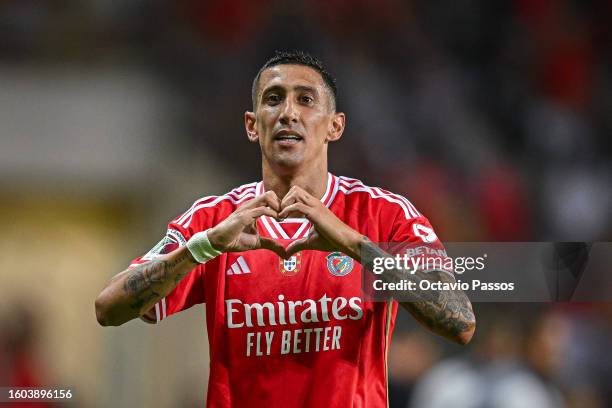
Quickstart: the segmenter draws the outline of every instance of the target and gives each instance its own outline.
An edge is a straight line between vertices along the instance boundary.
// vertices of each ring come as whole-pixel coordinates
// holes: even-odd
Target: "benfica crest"
[[[330,273],[336,276],[344,276],[351,272],[354,266],[354,262],[352,258],[346,255],[339,252],[334,252],[327,255],[327,267]]]
[[[279,258],[279,269],[282,274],[287,276],[291,276],[296,274],[300,271],[301,265],[301,252],[299,252],[294,255],[289,258],[290,259],[285,259]]]

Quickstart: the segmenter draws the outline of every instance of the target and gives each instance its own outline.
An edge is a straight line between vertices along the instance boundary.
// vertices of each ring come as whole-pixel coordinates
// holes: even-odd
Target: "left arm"
[[[314,230],[306,237],[293,242],[287,248],[287,257],[304,249],[332,251],[340,251],[360,262],[362,258],[371,259],[378,257],[392,257],[388,253],[340,220],[318,200],[299,187],[294,186],[282,200],[279,218],[284,218],[293,213],[298,212],[305,215],[313,224]],[[411,300],[399,303],[421,323],[434,332],[460,344],[467,344],[471,339],[475,330],[475,318],[471,303],[462,290],[432,290],[424,291],[419,289],[401,293]],[[453,278],[443,272],[428,272],[418,271],[414,273],[399,269],[397,270],[387,270],[380,278],[388,283],[406,280],[415,282],[417,289],[421,280],[429,280],[433,282],[452,282]]]
[[[422,324],[434,332],[448,339],[464,345],[470,341],[475,331],[475,316],[473,312],[471,303],[464,292],[460,290],[416,290],[402,292],[403,299],[407,297],[411,300],[398,302]],[[380,275],[381,280],[390,283],[395,283],[405,281],[415,282],[415,287],[420,288],[419,283],[423,280],[428,280],[432,282],[453,282],[454,278],[445,272],[435,271],[428,272],[420,271],[410,273],[402,269],[391,269]],[[372,242],[366,237],[362,237],[361,250],[361,257],[367,259],[389,257],[391,256]]]

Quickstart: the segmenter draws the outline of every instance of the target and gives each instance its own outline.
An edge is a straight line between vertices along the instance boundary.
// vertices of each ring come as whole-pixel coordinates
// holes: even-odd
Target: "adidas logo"
[[[243,257],[244,256],[240,256],[231,266],[226,272],[226,275],[243,274],[247,274],[251,273],[251,272]]]

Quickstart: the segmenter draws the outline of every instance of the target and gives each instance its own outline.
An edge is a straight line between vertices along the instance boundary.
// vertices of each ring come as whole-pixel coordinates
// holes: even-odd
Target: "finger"
[[[257,231],[257,223],[256,225],[257,220],[256,219],[252,219],[251,223],[245,226],[243,230],[244,233],[256,235]]]
[[[248,219],[246,220],[249,224],[261,216],[266,215],[277,219],[279,215],[278,212],[271,208],[266,206],[259,206],[261,207],[254,208],[247,211],[245,215]]]
[[[241,206],[241,209],[247,210],[259,207],[265,205],[278,211],[280,210],[280,201],[278,197],[274,192],[275,191],[270,190],[257,197],[252,200],[248,201]]]
[[[259,237],[259,247],[265,249],[272,251],[282,258],[286,259],[287,257],[285,248],[282,244],[277,241],[270,238],[264,237]]]
[[[261,204],[262,196],[259,196],[247,201],[246,201],[240,205],[237,211],[244,211],[261,206]]]
[[[307,219],[310,212],[310,207],[305,204],[301,202],[297,202],[288,206],[283,208],[283,209],[278,215],[279,218],[286,218],[292,213],[296,213],[294,212],[300,213],[307,217]]]
[[[285,250],[285,259],[287,259],[296,253],[307,249],[311,249],[311,237],[305,237],[300,239],[299,239],[290,243]]]
[[[289,192],[296,193],[294,194],[301,195],[301,193],[304,193],[309,194],[303,188],[297,185],[293,185],[290,189]]]
[[[298,201],[296,195],[297,194],[294,188],[292,187],[289,191],[283,198],[281,202],[280,207],[282,209]]]
[[[280,211],[281,207],[281,201],[278,197],[274,191],[270,190],[263,194],[264,198],[264,202],[271,208],[277,211]]]
[[[290,189],[290,193],[295,197],[295,201],[299,201],[309,205],[316,201],[320,201],[316,198],[306,190],[299,186],[294,186]]]

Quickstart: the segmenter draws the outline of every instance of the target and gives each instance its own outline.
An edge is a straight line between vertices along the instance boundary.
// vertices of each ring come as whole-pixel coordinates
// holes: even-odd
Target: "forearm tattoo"
[[[123,287],[124,291],[134,300],[130,303],[130,308],[136,311],[140,312],[145,305],[154,303],[160,299],[165,295],[164,290],[172,282],[171,288],[177,285],[180,281],[187,273],[174,273],[174,268],[188,257],[190,254],[184,254],[171,261],[161,260],[154,260],[138,266],[133,269],[126,279]]]
[[[460,290],[442,290],[438,291],[430,290],[411,290],[404,294],[411,300],[399,303],[406,308],[419,320],[434,331],[440,334],[455,337],[474,328],[475,322],[475,317],[469,300],[464,292]],[[434,282],[452,282],[453,278],[443,272],[436,271],[428,272],[418,271],[413,273],[401,269],[387,270],[379,276],[384,282],[397,283],[405,280],[414,281],[418,289],[420,281],[427,280]],[[377,257],[390,257],[390,255],[373,243],[366,239],[361,248],[362,259],[373,259]]]

